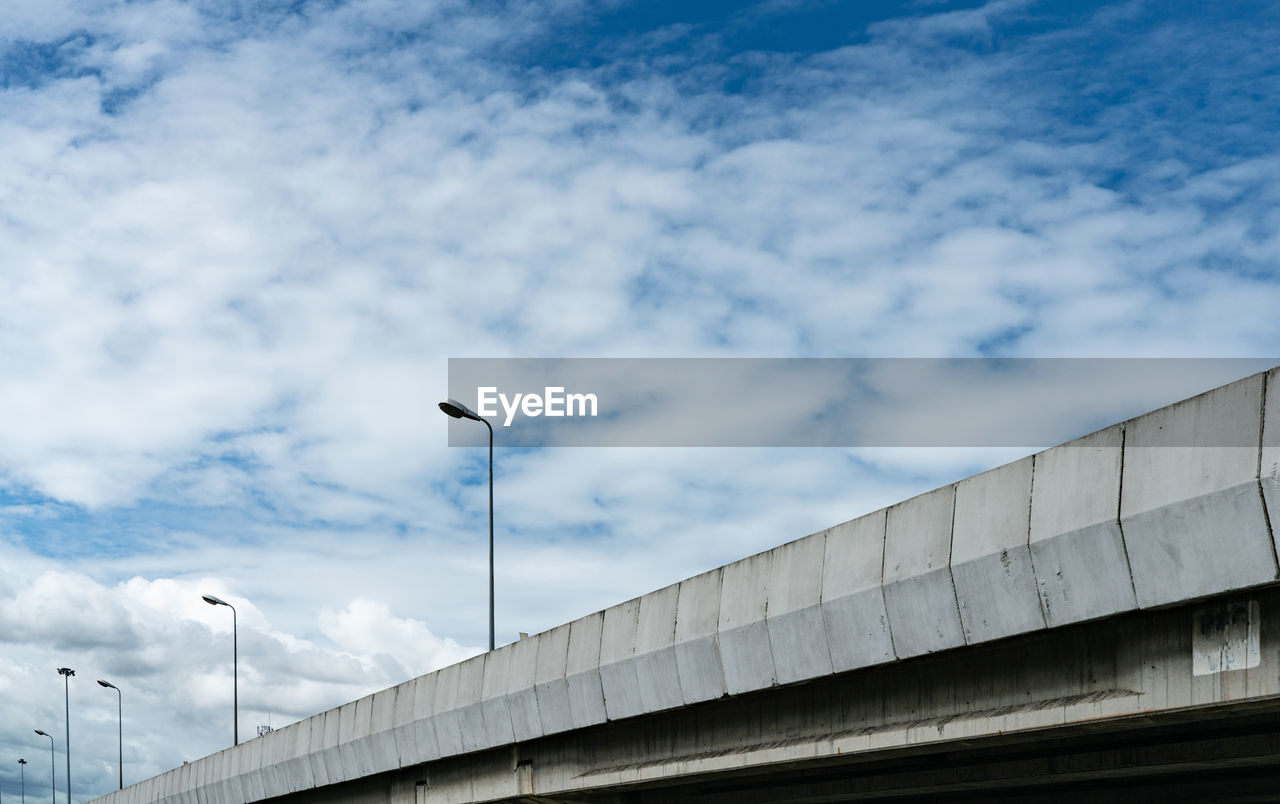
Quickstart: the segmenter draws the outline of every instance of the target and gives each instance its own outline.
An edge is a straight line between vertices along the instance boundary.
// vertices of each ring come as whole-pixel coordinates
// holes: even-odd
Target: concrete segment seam
[[[887,559],[888,509],[883,509],[885,513],[881,541],[881,576],[878,584],[884,613],[884,624],[889,636],[890,644],[894,659],[898,659],[899,654],[894,639],[891,619],[888,613],[888,603],[885,588],[885,570]]]
[[[949,531],[948,558],[946,568],[951,584],[957,619],[960,625],[961,633],[964,644],[972,644],[969,639],[970,634],[964,617],[962,613],[955,581],[955,577],[952,568],[952,560],[954,549],[956,501],[958,497],[959,484],[952,484],[952,504],[951,521]]]
[[[1116,524],[1119,531],[1121,544],[1125,559],[1126,568],[1134,598],[1134,606],[1140,608],[1136,591],[1136,583],[1134,576],[1122,518],[1125,470],[1125,462],[1127,451],[1127,426],[1120,425],[1121,449],[1116,508]]]
[[[830,530],[822,532],[822,539],[821,562],[818,575],[819,583],[819,591],[817,609],[822,621],[822,630],[828,663],[834,672],[835,663],[826,629],[826,618],[823,606],[824,597],[822,585],[822,581],[825,577],[826,557]]]
[[[1040,610],[1044,627],[1048,628],[1050,622],[1048,608],[1041,592],[1041,587],[1039,581],[1039,575],[1036,571],[1034,553],[1031,547],[1031,522],[1033,502],[1035,493],[1035,474],[1037,454],[1031,456],[1031,469],[1028,489],[1027,508],[1027,533],[1026,546],[1029,564],[1032,576],[1031,580],[1036,591],[1036,597]]]
[[[1276,535],[1266,501],[1266,496],[1262,488],[1262,458],[1265,446],[1266,408],[1270,372],[1262,372],[1262,389],[1260,403],[1257,470],[1256,475],[1258,492],[1261,503],[1264,519],[1270,538],[1273,558],[1279,575],[1280,573],[1280,555],[1277,555],[1276,544]]]

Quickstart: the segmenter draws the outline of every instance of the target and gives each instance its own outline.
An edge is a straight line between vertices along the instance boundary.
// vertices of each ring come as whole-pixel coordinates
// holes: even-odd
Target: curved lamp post
[[[105,680],[100,679],[96,682],[102,687],[116,690],[118,698],[118,760],[119,782],[119,789],[123,790],[122,753],[122,692],[117,686]]]
[[[494,602],[494,552],[493,457],[493,428],[487,421],[463,404],[451,398],[447,398],[437,404],[441,411],[453,418],[465,418],[483,423],[489,429],[489,650],[493,651],[495,647]]]
[[[238,651],[237,618],[235,607],[216,596],[206,594],[201,597],[206,603],[216,606],[226,606],[232,610],[233,616],[233,737],[234,745],[238,745]]]
[[[35,729],[36,734],[50,739],[51,755],[51,796],[50,800],[51,804],[56,801],[55,772],[54,747],[54,740],[52,736],[41,730]]]
[[[58,673],[64,676],[65,717],[66,721],[66,749],[67,753],[66,762],[66,798],[67,804],[70,804],[71,783],[70,766],[69,725],[69,678],[75,675],[75,671],[69,668],[58,668]]]
[[[23,758],[18,758],[18,762],[20,766],[20,795],[22,804],[25,804],[25,765],[28,762]]]

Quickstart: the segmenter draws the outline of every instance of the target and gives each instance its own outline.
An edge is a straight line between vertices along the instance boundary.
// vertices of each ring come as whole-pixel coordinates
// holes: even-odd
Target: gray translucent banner
[[[714,358],[690,359],[637,358],[510,359],[450,358],[447,394],[478,412],[493,426],[496,446],[521,447],[1049,447],[1278,365],[1277,359],[1127,358],[930,359],[926,358],[807,359]],[[488,431],[478,422],[450,419],[449,446],[487,445]],[[1212,446],[1258,446],[1253,442]]]

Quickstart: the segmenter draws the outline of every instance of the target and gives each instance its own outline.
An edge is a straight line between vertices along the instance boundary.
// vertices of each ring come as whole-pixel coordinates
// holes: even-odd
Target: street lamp
[[[69,678],[75,675],[74,670],[64,667],[58,669],[58,673],[64,676],[64,692],[66,727],[66,750],[67,754],[66,763],[66,798],[67,804],[70,804],[71,785],[70,766],[69,723]]]
[[[23,758],[18,758],[18,762],[20,766],[20,795],[22,804],[25,804],[25,765],[28,762]]]
[[[216,596],[206,594],[201,597],[206,603],[216,606],[226,606],[232,610],[233,616],[233,737],[234,745],[238,745],[238,651],[237,618],[235,607]]]
[[[117,686],[105,680],[100,679],[96,682],[102,687],[116,690],[118,697],[118,760],[119,782],[119,789],[123,790],[122,755],[122,692]]]
[[[49,738],[51,742],[51,797],[50,802],[52,804],[56,801],[55,772],[54,747],[54,740],[52,736],[41,730],[35,729],[35,734]]]
[[[493,465],[493,428],[487,421],[463,404],[451,398],[446,398],[437,405],[444,413],[453,418],[465,418],[483,423],[489,429],[489,650],[493,651],[495,647],[494,604],[494,564]]]

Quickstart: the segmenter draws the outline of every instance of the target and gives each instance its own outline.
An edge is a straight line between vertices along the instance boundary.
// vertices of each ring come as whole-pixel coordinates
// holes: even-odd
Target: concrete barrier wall
[[[1120,518],[1139,607],[1151,607],[1269,582],[1276,577],[1275,545],[1269,533],[1259,479],[1264,375],[1257,375],[1144,416],[1126,424]]]
[[[1272,583],[1277,577],[1275,518],[1280,518],[1280,369],[1218,389],[759,554],[339,707],[99,799],[110,804],[207,803],[254,801],[622,719],[1035,631]]]

